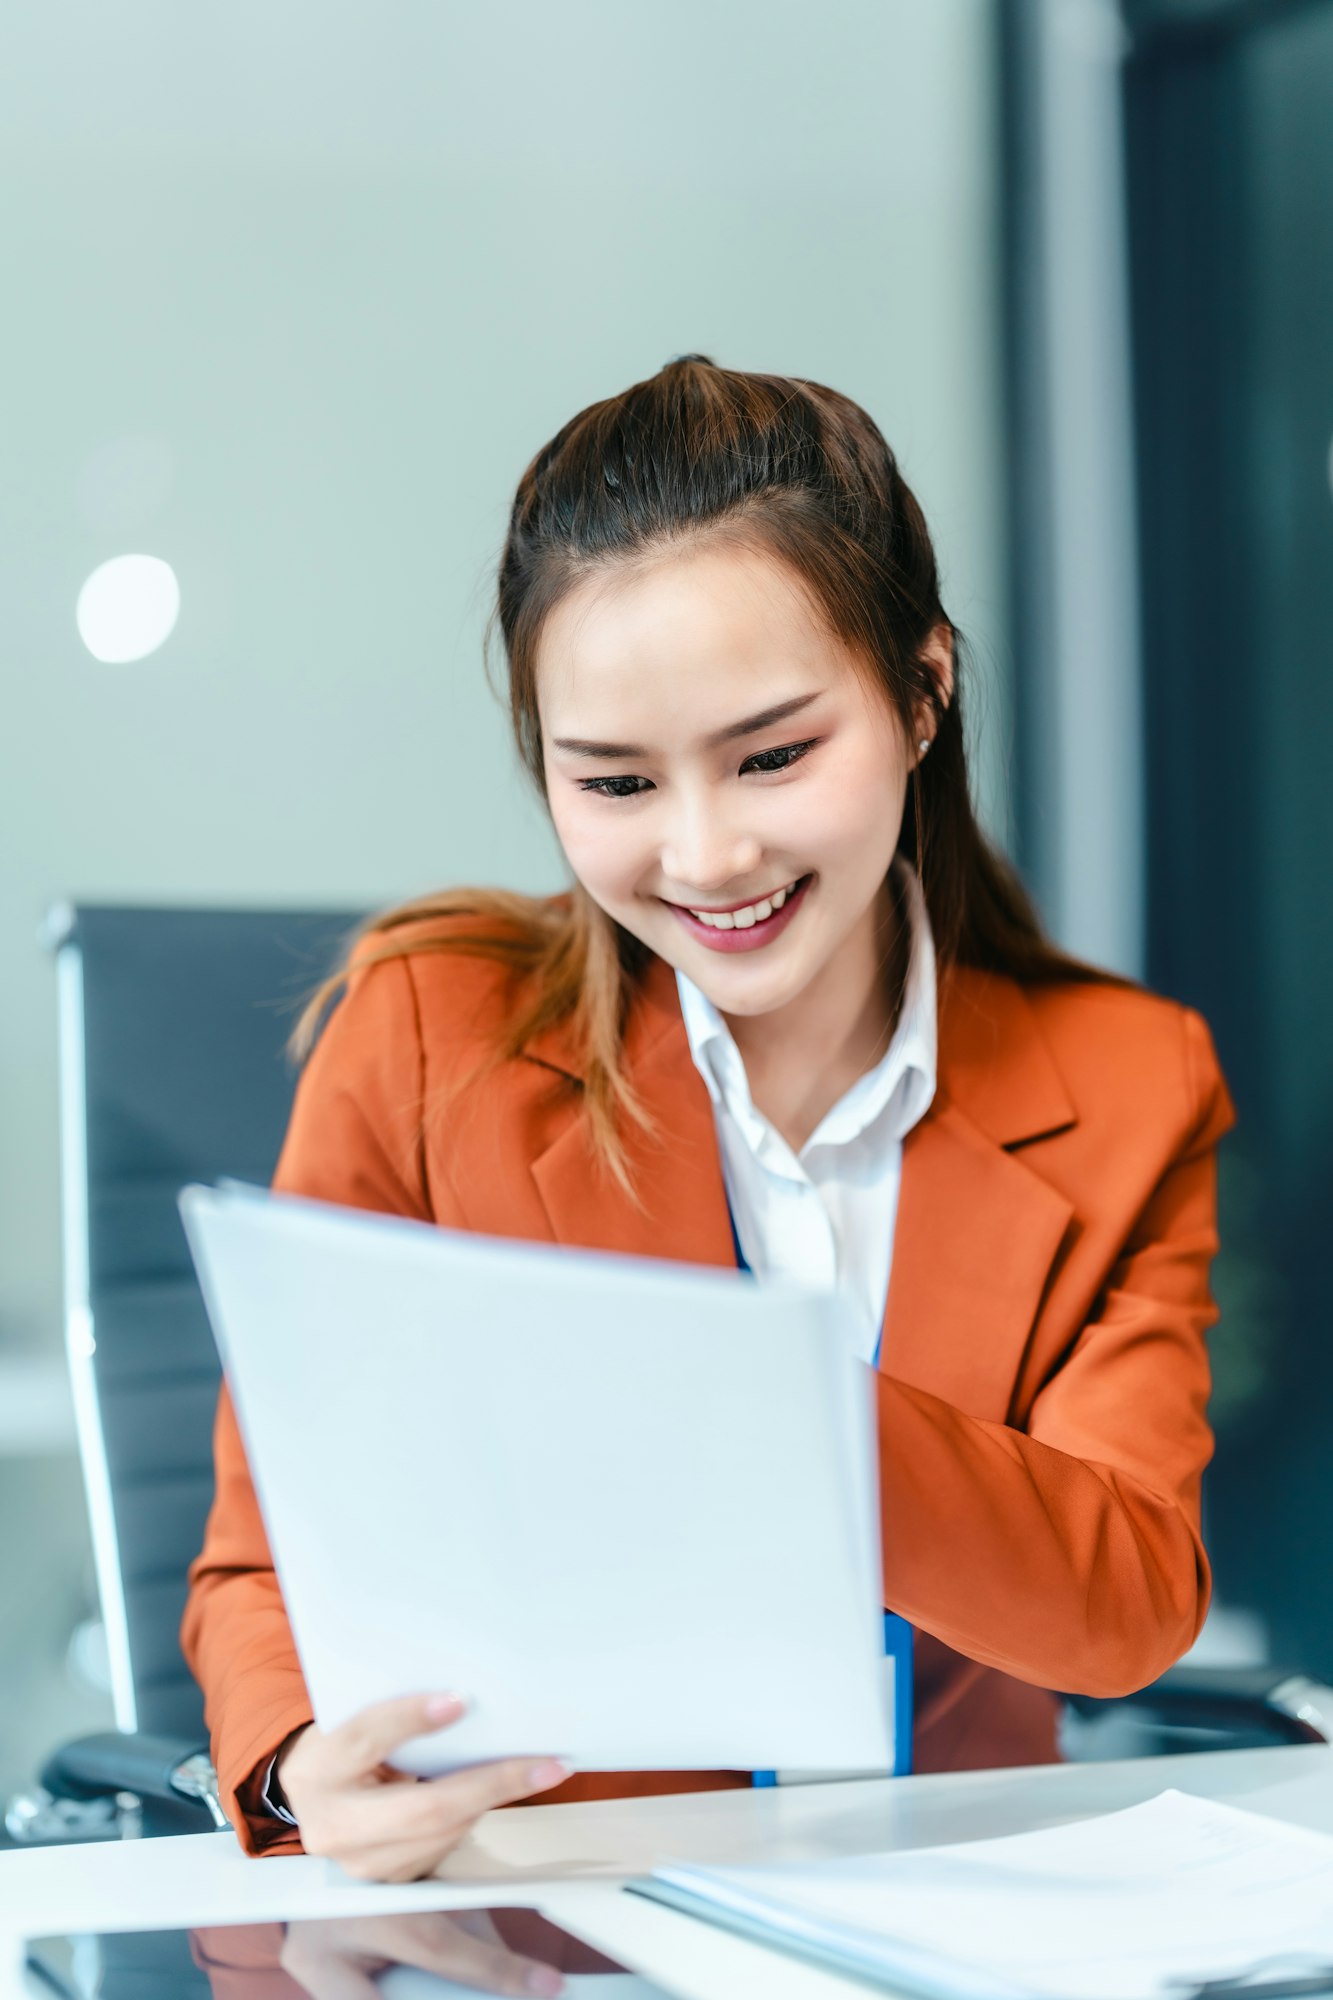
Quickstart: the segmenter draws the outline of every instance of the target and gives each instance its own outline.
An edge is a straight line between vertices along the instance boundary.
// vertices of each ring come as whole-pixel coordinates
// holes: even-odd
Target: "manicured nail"
[[[556,1760],[544,1760],[533,1765],[528,1774],[529,1788],[534,1791],[550,1788],[562,1782],[569,1774],[567,1767]]]
[[[426,1711],[428,1720],[433,1723],[441,1723],[455,1718],[462,1712],[466,1705],[464,1698],[458,1693],[450,1692],[433,1696],[428,1700]]]
[[[525,1990],[534,1995],[543,1996],[543,2000],[553,2000],[564,1991],[564,1980],[554,1968],[534,1965],[526,1973],[524,1977]]]

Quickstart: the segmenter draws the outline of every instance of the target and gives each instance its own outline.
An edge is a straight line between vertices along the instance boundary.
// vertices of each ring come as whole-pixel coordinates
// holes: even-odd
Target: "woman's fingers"
[[[367,1846],[438,1848],[437,1860],[487,1811],[552,1788],[568,1775],[564,1766],[552,1760],[525,1758],[478,1765],[406,1788],[392,1787],[364,1792],[348,1803],[347,1830]]]
[[[427,1781],[417,1787],[410,1802],[410,1811],[420,1815],[420,1824],[429,1827],[444,1819],[462,1820],[470,1824],[488,1811],[553,1788],[569,1776],[567,1767],[551,1758],[517,1758],[476,1765]]]
[[[337,1728],[319,1736],[321,1777],[325,1783],[335,1786],[363,1781],[401,1745],[413,1737],[439,1730],[458,1720],[466,1706],[462,1698],[453,1692],[399,1697],[366,1707]]]
[[[568,1775],[564,1766],[549,1758],[515,1758],[484,1763],[428,1781],[399,1783],[387,1760],[407,1740],[445,1727],[462,1715],[464,1704],[456,1694],[406,1696],[370,1706],[328,1733],[309,1726],[294,1738],[279,1762],[279,1778],[299,1824],[307,1851],[328,1856],[353,1875],[365,1879],[408,1880],[429,1874],[483,1813],[556,1786]]]

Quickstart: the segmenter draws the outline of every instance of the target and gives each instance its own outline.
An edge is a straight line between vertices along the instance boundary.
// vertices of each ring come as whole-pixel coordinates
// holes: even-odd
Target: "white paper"
[[[654,1876],[745,1918],[791,1921],[791,1936],[839,1950],[902,1991],[958,1996],[1028,1996],[1028,2000],[1162,2000],[1211,1979],[1254,1973],[1260,1978],[1333,1963],[1333,1838],[1225,1805],[1168,1790],[1150,1802],[1097,1818],[1018,1836],[806,1866],[661,1869]]]
[[[331,1728],[369,1702],[405,1692],[457,1689],[470,1703],[460,1724],[407,1746],[394,1761],[424,1774],[503,1754],[553,1754],[585,1769],[888,1767],[892,1717],[885,1701],[874,1441],[869,1373],[851,1358],[845,1309],[836,1298],[756,1285],[738,1274],[490,1239],[251,1190],[194,1189],[182,1195],[182,1210],[233,1395],[318,1724]]]

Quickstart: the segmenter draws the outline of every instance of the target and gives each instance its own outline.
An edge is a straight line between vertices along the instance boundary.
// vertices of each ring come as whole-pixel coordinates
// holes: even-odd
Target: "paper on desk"
[[[406,1747],[395,1761],[422,1773],[500,1755],[552,1753],[586,1769],[887,1767],[893,1756],[881,1650],[880,1576],[869,1373],[853,1359],[843,1307],[835,1298],[758,1286],[737,1274],[479,1237],[252,1190],[186,1189],[181,1208],[235,1400],[298,1649],[320,1726],[333,1726],[370,1701],[409,1691],[458,1688],[470,1703],[460,1724]]]
[[[1236,1977],[1262,1964],[1270,1978],[1281,1969],[1333,1963],[1333,1838],[1225,1805],[1168,1790],[1150,1802],[1098,1818],[1018,1836],[806,1866],[660,1869],[650,1881],[699,1895],[716,1913],[748,1918],[775,1943],[805,1941],[901,1992],[928,1993],[944,2000],[1175,2000],[1207,1979]]]

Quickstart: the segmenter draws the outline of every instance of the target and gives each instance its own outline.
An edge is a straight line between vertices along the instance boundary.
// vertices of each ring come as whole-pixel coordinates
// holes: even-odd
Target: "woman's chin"
[[[740,1017],[757,1017],[778,1011],[798,995],[808,981],[809,975],[803,955],[784,954],[782,963],[763,964],[761,954],[730,957],[708,954],[704,964],[692,963],[682,968],[720,1012]],[[705,957],[704,953],[695,953],[695,961]]]

